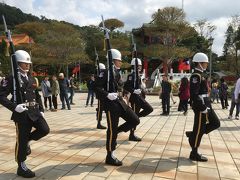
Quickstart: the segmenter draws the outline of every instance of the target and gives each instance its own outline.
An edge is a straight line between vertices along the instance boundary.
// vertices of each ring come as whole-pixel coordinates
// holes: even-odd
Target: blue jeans
[[[94,91],[92,90],[88,90],[88,94],[86,103],[86,107],[88,105],[90,97],[91,97],[91,107],[93,105],[94,97]]]

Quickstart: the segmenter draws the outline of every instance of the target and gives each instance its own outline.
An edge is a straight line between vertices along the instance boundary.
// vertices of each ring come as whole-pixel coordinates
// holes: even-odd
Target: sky
[[[105,19],[112,18],[117,18],[125,23],[123,30],[127,30],[131,31],[131,29],[141,27],[143,23],[147,23],[152,20],[151,15],[159,9],[166,7],[172,6],[180,8],[183,8],[186,14],[186,20],[192,24],[196,23],[197,20],[205,19],[217,27],[213,34],[214,42],[211,50],[221,56],[224,42],[225,42],[225,33],[232,16],[240,14],[240,0],[0,0],[0,1],[12,6],[14,6],[26,13],[30,13],[39,17],[42,15],[50,19],[64,20],[65,21],[82,26],[89,25],[98,25],[101,20],[101,15],[103,15]]]

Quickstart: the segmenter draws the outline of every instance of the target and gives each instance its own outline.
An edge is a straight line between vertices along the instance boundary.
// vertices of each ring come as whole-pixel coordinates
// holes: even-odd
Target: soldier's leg
[[[147,102],[144,98],[140,97],[140,103],[138,105],[139,107],[139,111],[141,109],[143,110],[139,112],[138,116],[140,117],[144,117],[151,113],[153,110],[152,106]]]
[[[205,133],[207,134],[216,129],[220,127],[220,122],[218,117],[213,109],[212,109],[208,112],[207,117],[207,121],[208,123],[206,125],[206,129]]]
[[[34,140],[36,141],[47,135],[50,131],[49,127],[46,121],[43,117],[40,117],[38,120],[33,122],[33,127],[35,127],[35,129],[30,135],[29,140]]]
[[[125,110],[122,109],[121,117],[127,122],[123,123],[120,127],[119,125],[118,132],[126,132],[134,128],[136,128],[136,127],[140,122],[139,118],[135,112],[128,106],[126,104]]]
[[[20,176],[27,178],[30,178],[35,177],[35,173],[28,169],[25,163],[25,162],[27,155],[27,151],[29,138],[32,127],[32,123],[30,119],[23,119],[24,123],[18,123],[20,122],[15,123],[16,127],[16,141],[15,154],[16,160],[18,164],[17,174]]]
[[[136,127],[131,129],[130,128],[129,140],[132,141],[141,141],[141,138],[137,137],[135,134]],[[131,106],[133,111],[135,112],[138,117],[139,117],[139,112],[141,108],[139,104],[140,103],[137,103],[131,102]]]
[[[206,120],[207,114],[202,113],[199,111],[194,111],[195,115],[194,120],[193,130],[189,135],[189,142],[192,149],[191,153],[189,158],[192,160],[197,161],[207,161],[207,158],[202,156],[198,154],[198,148],[200,144],[202,137],[206,130]]]
[[[106,112],[108,128],[107,129],[107,137],[106,146],[107,154],[105,162],[107,164],[117,166],[121,166],[122,164],[122,162],[117,159],[114,155],[113,152],[116,148],[117,142],[116,142],[118,131],[117,133],[119,118],[120,113],[116,110],[118,109],[114,109],[113,111],[108,111]]]
[[[98,107],[95,109],[97,110],[96,114],[96,118],[98,123],[97,124],[97,128],[100,129],[106,129],[106,127],[102,125],[101,126],[102,114],[102,108],[103,108],[101,104],[100,100],[98,100]]]

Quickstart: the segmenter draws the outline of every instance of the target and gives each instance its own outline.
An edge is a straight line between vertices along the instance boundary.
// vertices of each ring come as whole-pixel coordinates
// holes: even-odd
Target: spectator
[[[227,91],[228,87],[224,79],[222,77],[220,80],[219,95],[221,101],[222,109],[227,109],[228,105],[228,101],[227,97],[228,99],[227,95],[228,95]]]
[[[235,101],[235,96],[234,92],[236,87],[236,84],[232,91],[231,108],[230,106],[229,116],[228,119],[232,119],[233,112],[235,107],[236,107],[236,112],[235,119],[238,120],[239,120],[239,102],[237,101]]]
[[[168,79],[166,75],[163,75],[162,78],[163,78],[161,86],[162,86],[160,94],[160,98],[162,99],[162,107],[163,111],[162,114],[159,115],[163,115],[168,116],[170,112],[170,94],[172,89],[172,85],[168,82]]]
[[[89,102],[90,96],[91,98],[91,107],[93,107],[94,97],[93,85],[95,80],[94,75],[91,75],[90,81],[89,79],[87,82],[88,94],[86,102],[86,106],[84,107],[87,107]]]
[[[65,78],[63,73],[60,73],[59,76],[59,81],[58,79],[60,90],[60,99],[62,103],[62,108],[61,108],[62,110],[65,109],[65,102],[66,102],[68,109],[68,110],[72,110],[71,109],[68,96],[69,87],[69,83],[67,79]]]
[[[53,107],[54,107],[53,111],[57,111],[58,105],[57,101],[57,97],[60,93],[60,90],[59,83],[56,76],[54,74],[52,77],[52,99]]]
[[[174,100],[172,90],[173,92],[174,87],[175,89],[176,87],[173,81],[173,76],[170,76],[169,81],[169,82],[171,85],[171,90],[170,97],[174,105],[176,102]]]
[[[73,73],[72,75],[69,79],[69,89],[70,95],[69,100],[70,104],[75,105],[75,103],[73,103],[73,98],[75,91],[74,93],[74,89],[77,87],[74,85],[74,79],[75,75]]]
[[[219,102],[219,96],[218,83],[216,79],[215,78],[212,82],[211,88],[212,86],[211,93],[211,100],[214,104],[215,98],[217,101],[218,104]]]
[[[49,77],[47,75],[41,83],[41,89],[43,94],[44,100],[45,111],[46,110],[48,110],[47,99],[49,102],[49,110],[52,110],[52,106],[51,93],[52,93],[51,86],[49,81]]]
[[[187,78],[188,77],[183,77],[181,80],[181,84],[179,90],[180,105],[182,110],[184,110],[184,113],[182,114],[187,115],[188,107],[188,101],[190,97],[190,89],[189,89],[190,87],[189,82]]]
[[[239,78],[236,83],[235,89],[234,92],[235,103],[239,104],[238,105],[238,111],[240,111],[240,78]],[[239,116],[237,116],[236,119],[239,120]]]

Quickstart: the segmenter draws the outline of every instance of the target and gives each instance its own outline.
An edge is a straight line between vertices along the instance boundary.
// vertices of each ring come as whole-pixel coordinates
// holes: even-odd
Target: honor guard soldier
[[[101,72],[95,83],[94,89],[96,93],[102,104],[107,116],[107,122],[108,126],[107,133],[107,140],[106,144],[107,154],[105,162],[107,164],[117,166],[121,166],[122,162],[117,159],[113,154],[113,152],[116,148],[117,143],[116,141],[118,133],[122,132],[126,132],[133,128],[135,128],[140,122],[138,117],[128,105],[123,101],[122,97],[118,96],[117,90],[119,86],[122,86],[122,82],[120,74],[120,69],[122,62],[121,57],[121,53],[116,49],[110,49],[114,65],[113,70],[114,73],[113,82],[108,82],[108,75],[109,71],[106,70]],[[108,83],[114,83],[114,92],[109,93],[107,90]],[[126,122],[118,127],[119,119],[121,116]]]
[[[16,61],[17,61],[21,78],[21,85],[20,92],[22,96],[24,103],[20,104],[13,103],[13,99],[10,100],[7,98],[9,94],[13,94],[14,89],[14,85],[13,76],[11,75],[5,79],[3,83],[0,87],[0,103],[7,108],[13,112],[11,119],[15,122],[16,128],[16,138],[15,157],[18,164],[17,174],[22,177],[29,178],[35,177],[35,173],[28,169],[25,163],[26,157],[32,152],[28,143],[32,140],[36,141],[45,136],[49,133],[49,127],[44,118],[44,110],[42,104],[41,97],[37,90],[37,83],[34,79],[29,72],[30,66],[32,62],[30,57],[27,52],[22,50],[15,51]],[[36,130],[31,131],[33,126]]]
[[[193,73],[190,78],[190,103],[194,112],[194,121],[193,130],[191,131],[187,131],[186,134],[189,139],[189,142],[192,149],[189,158],[194,161],[201,161],[203,162],[208,160],[207,158],[203,156],[198,153],[198,148],[200,144],[203,134],[207,134],[216,129],[220,127],[220,122],[216,114],[212,108],[210,98],[208,94],[208,83],[204,73],[208,65],[208,58],[206,54],[202,53],[196,53],[193,58],[193,62],[195,63],[195,68]]]
[[[134,86],[136,80],[138,80],[138,84],[142,84],[141,83],[140,75],[139,74],[142,68],[142,63],[140,59],[138,58],[133,58],[131,62],[131,65],[133,70],[136,69],[138,70],[138,74],[133,71],[129,76],[128,74],[127,80],[124,85],[124,89],[129,92],[131,93],[129,100],[130,103],[133,110],[138,116],[139,117],[144,117],[151,113],[153,110],[152,106],[146,101],[142,95],[142,90],[139,88],[140,86],[136,89]],[[129,140],[132,141],[141,141],[141,138],[137,137],[134,133],[136,128],[134,128],[130,130]],[[133,67],[136,65],[135,59],[136,60],[138,61],[138,67],[136,68]],[[139,77],[135,79],[136,73]]]
[[[102,118],[103,106],[99,98],[97,97],[96,97],[98,100],[98,107],[96,109],[97,113],[96,111],[96,118],[98,123],[97,124],[97,129],[106,129],[106,127],[101,124]],[[100,70],[99,74],[106,69],[105,65],[103,63],[99,63],[99,70]]]

